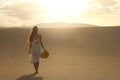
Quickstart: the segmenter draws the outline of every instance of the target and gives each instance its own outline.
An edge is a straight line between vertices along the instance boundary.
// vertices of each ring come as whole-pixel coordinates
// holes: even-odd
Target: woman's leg
[[[38,62],[34,63],[34,67],[36,72],[35,73],[35,74],[38,73],[39,64],[39,60]]]

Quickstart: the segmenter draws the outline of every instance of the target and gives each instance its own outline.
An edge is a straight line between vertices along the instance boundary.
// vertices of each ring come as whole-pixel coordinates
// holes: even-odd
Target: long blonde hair
[[[38,27],[36,26],[34,26],[31,33],[29,38],[29,42],[33,42],[33,39],[35,35],[36,35],[38,31]]]

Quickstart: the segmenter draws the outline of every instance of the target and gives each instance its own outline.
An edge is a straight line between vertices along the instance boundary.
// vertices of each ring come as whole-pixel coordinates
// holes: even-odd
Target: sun
[[[73,16],[77,14],[81,15],[83,13],[89,8],[88,4],[85,2],[88,0],[30,0],[39,4],[44,4],[46,13],[46,17],[50,20],[53,21],[51,20],[56,21],[61,21],[65,19],[65,18],[69,16]]]

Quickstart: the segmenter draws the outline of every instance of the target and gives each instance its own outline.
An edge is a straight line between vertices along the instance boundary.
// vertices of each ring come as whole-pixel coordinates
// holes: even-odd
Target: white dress
[[[30,57],[30,63],[35,63],[39,61],[40,57],[41,47],[39,39],[34,40],[36,39],[34,39],[32,43],[32,45]]]

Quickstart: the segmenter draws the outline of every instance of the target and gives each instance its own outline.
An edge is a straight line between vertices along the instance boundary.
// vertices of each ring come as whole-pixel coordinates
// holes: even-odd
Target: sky
[[[7,27],[12,26],[29,26],[38,24],[43,23],[59,22],[74,23],[82,23],[98,25],[105,26],[113,26],[120,25],[120,0],[0,0],[0,26],[3,26]]]

